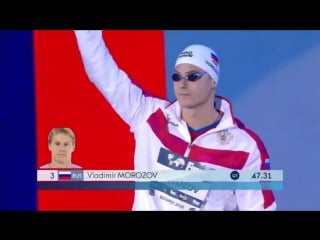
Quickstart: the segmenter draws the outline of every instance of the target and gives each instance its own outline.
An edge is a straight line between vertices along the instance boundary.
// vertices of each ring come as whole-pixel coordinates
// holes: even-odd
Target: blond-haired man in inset
[[[40,167],[41,168],[82,168],[82,167],[76,164],[72,163],[72,154],[75,149],[75,135],[71,128],[54,128],[49,132],[48,139],[48,147],[51,152],[51,162]]]

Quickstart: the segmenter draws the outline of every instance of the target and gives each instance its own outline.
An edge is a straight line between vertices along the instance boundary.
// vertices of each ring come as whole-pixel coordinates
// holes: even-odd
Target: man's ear
[[[216,82],[214,81],[212,81],[212,89],[216,88]]]

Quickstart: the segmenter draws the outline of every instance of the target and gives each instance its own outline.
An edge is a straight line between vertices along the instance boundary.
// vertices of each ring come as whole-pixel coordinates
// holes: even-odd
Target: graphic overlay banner
[[[46,186],[53,189],[57,186],[64,187],[60,184],[49,184],[53,182],[69,181],[75,182],[71,189],[76,189],[78,185],[81,190],[87,185],[92,187],[96,184],[100,190],[102,186],[105,189],[125,189],[136,189],[159,190],[163,191],[172,188],[178,190],[199,190],[203,189],[207,190],[220,189],[264,189],[281,190],[283,186],[283,170],[236,170],[206,170],[198,171],[182,170],[178,171],[174,170],[150,171],[107,170],[73,170],[69,171],[61,170],[37,170],[37,177],[38,185],[42,188]],[[134,183],[126,187],[125,183]],[[66,184],[65,188],[68,188]]]

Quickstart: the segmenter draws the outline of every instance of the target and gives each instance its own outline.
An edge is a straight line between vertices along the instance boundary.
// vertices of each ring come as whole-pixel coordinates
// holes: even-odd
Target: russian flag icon
[[[270,169],[270,160],[268,159],[266,159],[264,164],[265,166],[265,168]]]
[[[61,180],[71,180],[71,171],[59,171],[58,174],[58,179]]]
[[[212,61],[216,64],[214,65],[218,65],[219,64],[219,60],[217,56],[215,54],[211,53],[211,57]]]

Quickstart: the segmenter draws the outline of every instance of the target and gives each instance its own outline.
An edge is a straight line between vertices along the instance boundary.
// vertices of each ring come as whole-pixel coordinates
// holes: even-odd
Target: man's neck
[[[50,164],[50,167],[53,168],[71,168],[71,162],[65,162],[61,163],[61,162],[52,161]]]
[[[182,112],[182,119],[186,122],[188,126],[194,129],[199,129],[209,125],[215,122],[220,119],[221,115],[220,114],[217,110],[212,107],[213,108],[207,109],[183,109]]]

